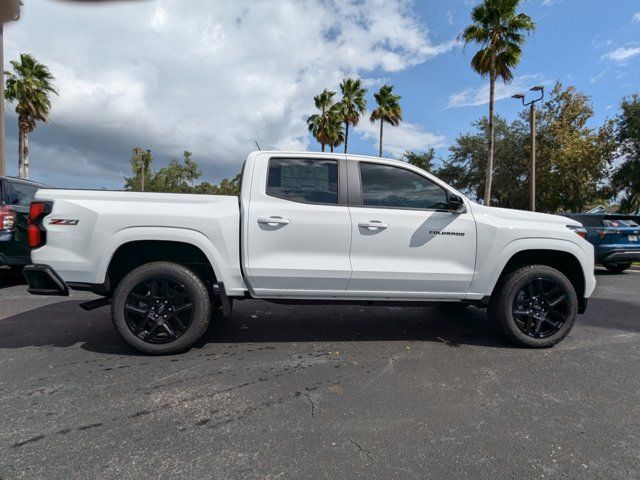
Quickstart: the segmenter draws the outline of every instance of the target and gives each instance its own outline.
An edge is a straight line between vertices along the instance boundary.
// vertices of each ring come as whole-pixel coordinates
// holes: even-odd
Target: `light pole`
[[[523,106],[530,106],[530,113],[529,117],[530,123],[530,146],[531,150],[530,181],[530,205],[531,211],[536,211],[536,116],[535,103],[543,99],[544,95],[544,86],[537,85],[529,89],[532,91],[536,91],[540,92],[540,97],[525,103],[525,95],[520,93],[512,96],[512,98],[519,99],[522,101]]]
[[[20,16],[20,8],[22,5],[22,0],[4,0],[0,5],[0,176],[6,175],[5,135],[4,120],[4,62],[3,47],[4,23],[12,21],[18,20]]]

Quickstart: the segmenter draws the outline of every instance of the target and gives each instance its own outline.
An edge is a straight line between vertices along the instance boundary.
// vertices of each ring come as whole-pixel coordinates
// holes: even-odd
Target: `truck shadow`
[[[445,312],[435,307],[420,307],[298,306],[275,305],[259,301],[238,302],[232,317],[226,320],[216,320],[195,348],[213,344],[313,342],[317,343],[402,341],[439,342],[453,348],[466,345],[500,348],[513,348],[503,338],[483,310],[471,308],[455,313]],[[122,341],[112,327],[108,308],[85,312],[78,307],[79,301],[64,301],[5,318],[0,321],[3,333],[0,337],[0,349],[35,347],[81,348],[91,352],[127,356],[140,354]],[[589,313],[578,317],[578,326],[589,326],[640,333],[640,320],[636,314],[637,305],[628,302],[600,299],[593,299]]]
[[[26,281],[22,273],[17,273],[7,268],[0,268],[0,289],[6,288],[19,285],[25,285]]]

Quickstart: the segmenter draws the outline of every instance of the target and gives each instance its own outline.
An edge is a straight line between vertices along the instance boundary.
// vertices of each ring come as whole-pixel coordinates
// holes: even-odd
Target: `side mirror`
[[[463,199],[459,195],[451,194],[449,196],[449,208],[451,212],[458,213],[466,213],[466,208]]]

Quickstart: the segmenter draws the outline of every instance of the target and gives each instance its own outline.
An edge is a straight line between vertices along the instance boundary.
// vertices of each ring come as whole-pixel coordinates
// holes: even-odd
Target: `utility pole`
[[[529,89],[532,91],[536,91],[540,92],[540,97],[525,103],[525,95],[520,93],[513,95],[512,98],[519,99],[522,101],[523,106],[529,106],[530,108],[529,116],[530,126],[530,147],[531,151],[530,178],[530,207],[531,211],[536,211],[536,116],[535,103],[543,99],[544,95],[544,86],[535,86]]]
[[[151,156],[151,150],[147,149],[146,151],[146,155],[143,153],[141,156],[141,191],[144,192],[145,190],[145,175],[148,167],[147,162],[150,160]]]
[[[18,20],[20,16],[20,8],[22,5],[22,0],[1,0],[0,11],[0,176],[6,175],[6,161],[5,142],[4,107],[4,38],[4,23]]]

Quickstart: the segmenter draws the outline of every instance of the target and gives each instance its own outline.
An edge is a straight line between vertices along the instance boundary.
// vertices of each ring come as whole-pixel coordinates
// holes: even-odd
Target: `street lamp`
[[[544,86],[539,85],[530,88],[530,91],[537,92],[541,92],[539,97],[528,102],[525,102],[525,95],[521,93],[513,95],[512,98],[521,100],[523,106],[530,106],[530,133],[531,151],[530,194],[530,205],[531,211],[536,211],[536,117],[535,104],[544,98]]]
[[[22,0],[5,0],[0,3],[0,176],[6,175],[5,137],[4,124],[4,75],[3,36],[4,23],[12,21],[18,20],[20,16],[20,8],[22,5]]]

